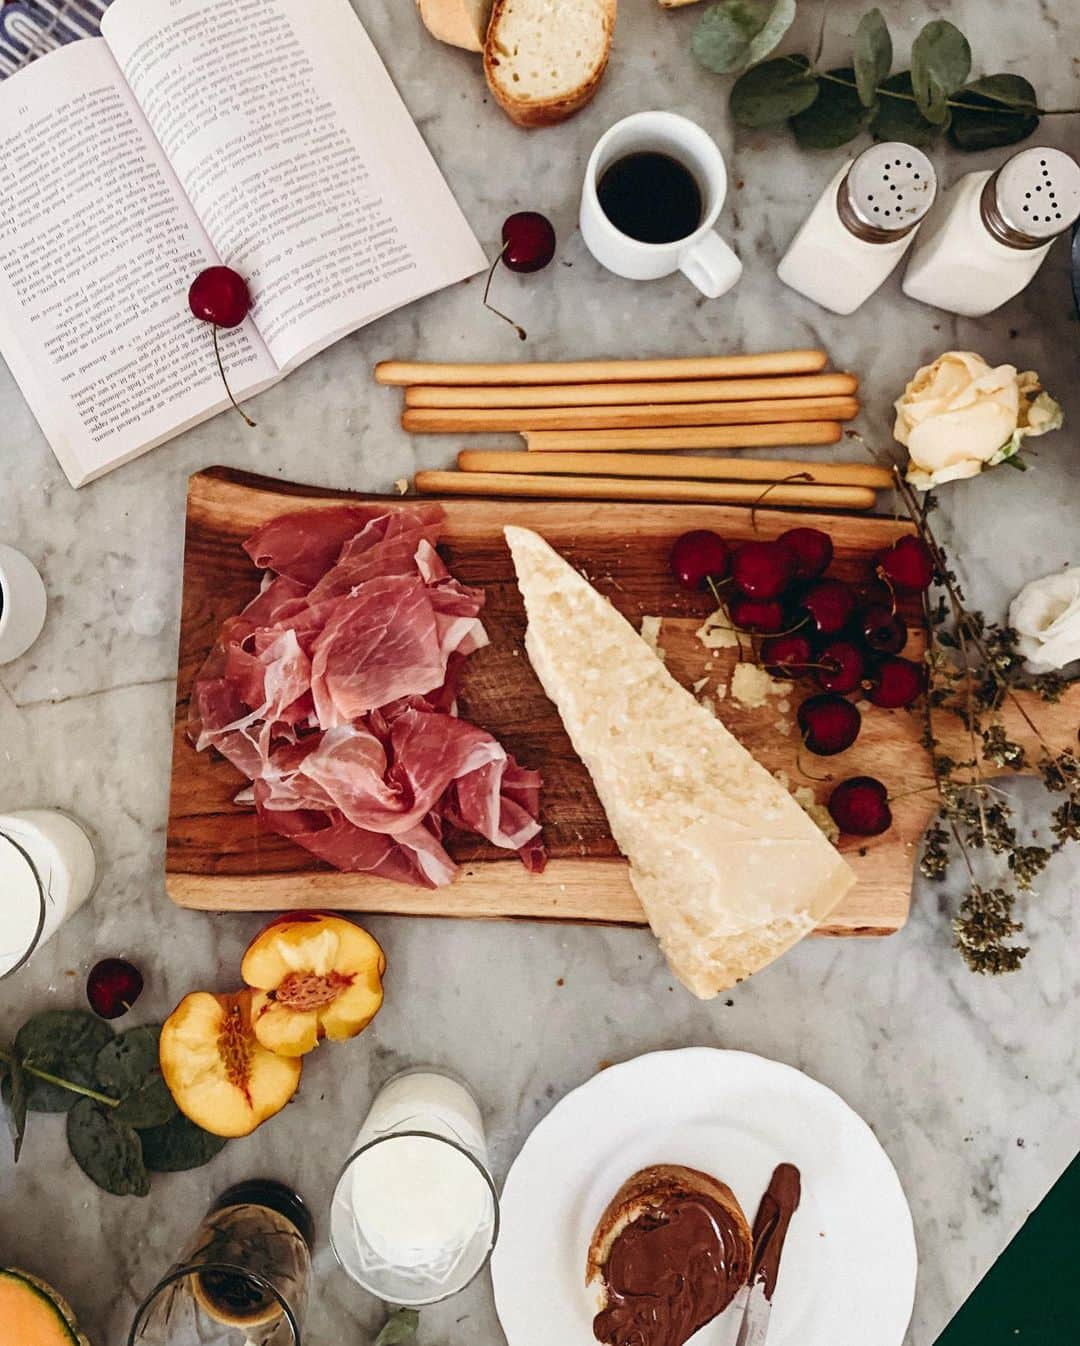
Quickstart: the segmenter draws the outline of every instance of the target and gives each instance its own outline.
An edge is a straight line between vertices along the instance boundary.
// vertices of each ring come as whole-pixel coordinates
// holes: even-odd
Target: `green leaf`
[[[933,121],[927,110],[935,111],[941,98],[950,95],[967,80],[971,67],[971,50],[967,40],[957,27],[946,20],[934,20],[925,25],[913,43],[911,76],[914,94],[921,110]]]
[[[847,143],[863,131],[872,111],[863,105],[855,88],[841,85],[822,79],[817,99],[807,109],[791,119],[791,126],[800,147],[807,149],[834,149]],[[854,80],[854,71],[849,67],[828,72],[849,80]]]
[[[227,1140],[204,1131],[181,1114],[177,1114],[167,1124],[140,1131],[144,1164],[150,1172],[175,1172],[192,1170],[204,1166],[226,1146]]]
[[[114,1038],[112,1027],[88,1011],[68,1010],[50,1010],[38,1014],[27,1020],[16,1035],[14,1047],[23,1062],[88,1088],[96,1088],[95,1060],[99,1051]],[[79,1095],[28,1075],[26,1092],[27,1106],[31,1111],[50,1112],[68,1112],[75,1104]]]
[[[930,77],[927,88],[927,100],[919,102],[919,109],[927,120],[936,126],[943,127],[948,123],[950,116],[950,110],[948,96],[944,89],[934,78]]]
[[[8,1124],[13,1144],[14,1162],[18,1163],[25,1134],[27,1115],[27,1102],[26,1077],[17,1054],[13,1053],[11,1062],[0,1062],[0,1076],[5,1086]]]
[[[877,86],[887,78],[892,67],[893,51],[891,38],[885,18],[879,8],[874,8],[866,13],[858,24],[854,39],[854,71],[860,102],[867,108],[873,108],[877,101]]]
[[[111,1116],[113,1110],[104,1108],[90,1099],[80,1098],[67,1115],[67,1137],[70,1150],[78,1165],[91,1180],[102,1189],[116,1195],[147,1196],[150,1189],[149,1175],[144,1164],[138,1132]]]
[[[941,128],[928,121],[912,100],[882,96],[871,122],[870,128],[875,139],[882,141],[903,141],[921,148],[932,146],[940,136]],[[910,72],[900,72],[883,81],[880,86],[881,90],[911,95],[912,91]]]
[[[150,1025],[131,1029],[115,1038],[101,1049],[95,1061],[96,1077],[103,1090],[122,1099],[114,1114],[116,1119],[136,1129],[160,1126],[170,1121],[178,1111],[160,1072],[158,1049],[160,1026]]]
[[[973,151],[996,148],[1015,144],[1031,135],[1040,125],[1040,117],[1034,112],[1020,112],[1016,110],[1038,107],[1038,96],[1030,82],[1018,75],[1004,73],[981,78],[964,86],[955,96],[960,102],[976,105],[980,110],[974,111],[967,107],[953,107],[949,139],[959,150]]]
[[[775,58],[755,66],[741,75],[732,88],[730,96],[730,110],[737,124],[750,129],[776,126],[805,110],[818,97],[819,81],[808,69],[809,64],[805,56]]]
[[[775,48],[792,24],[796,13],[796,0],[723,0],[705,11],[695,29],[691,41],[692,52],[702,65],[718,74],[729,74],[761,60]]]
[[[401,1346],[415,1337],[419,1321],[419,1313],[414,1309],[400,1308],[393,1311],[376,1338],[373,1346]]]

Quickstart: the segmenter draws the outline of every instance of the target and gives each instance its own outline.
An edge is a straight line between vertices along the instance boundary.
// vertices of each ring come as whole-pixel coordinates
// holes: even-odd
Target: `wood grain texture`
[[[746,503],[753,506],[768,490],[768,501],[774,505],[826,509],[873,510],[877,499],[875,488],[861,486],[790,483],[771,486],[759,482],[655,479],[590,476],[558,476],[497,472],[426,470],[415,473],[414,486],[420,494],[483,497],[621,501]]]
[[[516,860],[472,838],[451,838],[450,849],[463,868],[454,886],[433,892],[329,870],[283,839],[263,832],[252,812],[231,803],[244,781],[229,764],[212,753],[196,754],[184,735],[190,685],[224,618],[238,611],[257,591],[259,579],[239,545],[261,522],[294,508],[334,506],[344,495],[211,469],[190,479],[166,876],[169,895],[181,905],[214,910],[318,908],[468,917],[508,917],[641,924],[644,918],[587,773],[574,752],[523,651],[524,614],[501,529],[509,521],[540,531],[637,626],[645,615],[664,615],[660,639],[671,672],[688,687],[707,675],[709,692],[732,671],[734,652],[706,652],[694,634],[711,607],[705,596],[677,591],[668,577],[666,558],[672,539],[687,528],[712,527],[735,540],[753,535],[745,507],[447,499],[444,554],[459,579],[486,589],[485,621],[493,643],[469,659],[461,696],[461,714],[491,730],[524,763],[544,772],[543,819],[551,860],[544,876],[528,875]],[[897,930],[906,920],[917,842],[934,808],[932,793],[910,794],[896,802],[894,828],[877,839],[844,838],[840,846],[860,877],[857,886],[819,934],[880,936]],[[864,772],[879,776],[895,791],[930,785],[929,762],[919,742],[921,719],[907,712],[868,709],[858,743],[838,759],[808,759],[809,770],[838,779]],[[910,529],[908,524],[871,516],[817,516],[765,509],[757,513],[759,536],[774,536],[795,522],[827,528],[838,549],[833,573],[852,578],[866,576],[869,557]],[[778,717],[793,722],[798,690],[788,708],[748,709],[727,697],[717,704],[724,721],[766,766],[825,796],[829,786],[802,775],[795,736],[780,732]],[[1052,711],[1055,742],[1075,742],[1080,686],[1058,707],[1039,707],[1041,725]],[[406,499],[386,498],[387,509],[409,504]]]

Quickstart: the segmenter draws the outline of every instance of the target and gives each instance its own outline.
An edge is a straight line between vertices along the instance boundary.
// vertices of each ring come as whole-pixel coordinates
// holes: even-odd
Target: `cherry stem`
[[[808,779],[821,783],[830,783],[835,779],[834,775],[818,776],[811,773],[805,767],[801,751],[801,749],[797,754],[796,762],[797,768],[802,775]],[[804,735],[801,746],[802,748],[806,748],[806,739]]]
[[[246,423],[249,428],[256,428],[256,424],[241,408],[237,403],[231,390],[224,367],[220,351],[218,335],[218,324],[212,324],[214,350],[222,380],[231,405]]]
[[[27,1063],[19,1062],[23,1071],[53,1085],[83,1096],[109,1107],[119,1107],[120,1100],[65,1079]],[[0,1049],[0,1059],[14,1065],[17,1060],[15,1053]]]
[[[766,498],[776,487],[794,482],[804,482],[812,484],[814,480],[812,473],[805,471],[791,474],[777,481],[769,484],[753,502],[750,512],[751,531],[758,532],[756,517],[758,508]]]
[[[525,330],[508,316],[489,302],[489,296],[495,271],[510,246],[507,242],[492,263],[488,273],[483,298],[483,303],[485,307],[509,324],[516,332],[519,338],[523,342],[527,340],[527,334]]]

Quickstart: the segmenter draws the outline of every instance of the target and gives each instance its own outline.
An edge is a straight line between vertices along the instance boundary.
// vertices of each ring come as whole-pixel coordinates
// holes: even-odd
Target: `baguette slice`
[[[417,0],[421,18],[425,26],[434,37],[445,43],[475,52],[482,52],[493,0]]]
[[[806,935],[833,910],[855,883],[854,873],[795,800],[704,706],[676,681],[629,623],[535,532],[510,525],[505,530],[528,618],[526,650],[546,693],[556,705],[574,747],[591,774],[617,844],[630,862],[630,878],[674,974],[697,996],[707,1000],[764,967]]]
[[[618,0],[495,0],[484,49],[484,72],[493,95],[514,122],[525,127],[547,126],[564,120],[589,102],[596,92],[609,60]]]
[[[605,1269],[618,1237],[631,1225],[659,1207],[683,1200],[704,1197],[716,1203],[726,1216],[732,1238],[732,1254],[728,1269],[731,1298],[749,1277],[753,1251],[752,1232],[739,1202],[728,1186],[710,1175],[684,1166],[661,1164],[640,1170],[625,1182],[604,1211],[593,1234],[587,1254],[585,1279],[587,1288],[594,1294],[598,1310],[602,1313],[608,1304]]]

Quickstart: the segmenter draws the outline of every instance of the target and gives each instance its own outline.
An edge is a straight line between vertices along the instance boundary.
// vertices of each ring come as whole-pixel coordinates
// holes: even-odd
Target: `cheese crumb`
[[[727,683],[719,682],[715,690],[715,697],[718,703],[719,702],[723,701],[727,693]]]
[[[407,478],[400,478],[395,480],[394,485],[399,495],[404,496],[408,493],[409,485]]]
[[[696,633],[696,637],[706,649],[715,650],[739,647],[739,636],[731,624],[725,609],[719,608],[709,616]]]
[[[733,697],[741,704],[749,708],[758,708],[767,704],[768,697],[785,695],[794,689],[792,683],[775,680],[760,666],[745,661],[735,666],[732,678],[731,689]]]
[[[707,685],[709,681],[708,675],[695,681],[693,685],[693,693],[698,696]]]
[[[659,644],[659,638],[662,622],[662,618],[658,616],[642,616],[640,633],[643,640],[663,663],[665,658],[665,652]]]
[[[788,790],[806,813],[833,845],[837,844],[840,838],[840,830],[825,805],[818,802],[813,790],[806,785],[792,789],[790,777],[782,770],[778,770],[773,773],[778,782]]]

